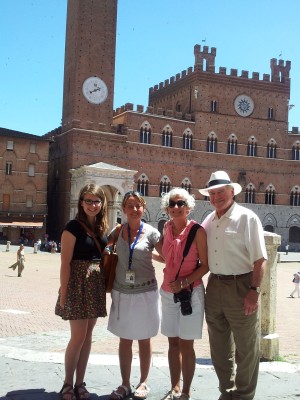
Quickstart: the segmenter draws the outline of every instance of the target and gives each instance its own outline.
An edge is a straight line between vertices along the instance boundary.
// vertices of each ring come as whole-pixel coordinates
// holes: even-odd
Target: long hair
[[[80,190],[78,202],[78,211],[76,217],[78,220],[83,222],[92,228],[89,224],[87,216],[83,209],[81,202],[83,201],[85,194],[89,193],[96,196],[100,199],[102,203],[100,211],[96,216],[96,224],[95,233],[100,235],[101,237],[105,235],[108,229],[107,214],[107,202],[106,197],[103,191],[99,185],[93,184],[87,184]]]

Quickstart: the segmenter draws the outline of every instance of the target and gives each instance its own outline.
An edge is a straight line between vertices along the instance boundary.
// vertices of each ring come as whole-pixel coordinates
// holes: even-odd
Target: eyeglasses
[[[172,201],[174,200],[169,200],[169,204],[168,206],[169,208],[173,208],[177,205],[180,209],[181,208],[187,205],[187,204],[184,200]]]
[[[94,200],[96,201],[89,199],[84,199],[82,200],[86,203],[84,204],[91,205],[99,206],[103,203],[102,202],[101,200]]]

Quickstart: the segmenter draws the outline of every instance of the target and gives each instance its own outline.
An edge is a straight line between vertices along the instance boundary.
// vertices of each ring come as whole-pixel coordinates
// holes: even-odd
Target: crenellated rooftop
[[[230,73],[227,74],[227,67],[219,67],[219,72],[215,72],[215,66],[216,48],[212,47],[210,52],[208,46],[204,46],[201,52],[201,45],[195,45],[194,48],[195,62],[194,67],[190,67],[162,82],[149,89],[149,94],[153,93],[185,78],[197,72],[202,72],[214,74],[222,76],[226,76],[259,81],[260,77],[259,72],[252,72],[252,76],[247,70],[242,70],[240,76],[237,69],[230,69]],[[291,66],[291,61],[278,60],[274,58],[270,60],[271,74],[263,74],[261,81],[266,82],[276,82],[286,84],[290,84],[290,77],[289,77]]]

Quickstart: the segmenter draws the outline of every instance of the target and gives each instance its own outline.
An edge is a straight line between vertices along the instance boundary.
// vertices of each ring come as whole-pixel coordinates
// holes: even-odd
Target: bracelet
[[[180,289],[183,289],[184,288],[182,280],[180,282]]]

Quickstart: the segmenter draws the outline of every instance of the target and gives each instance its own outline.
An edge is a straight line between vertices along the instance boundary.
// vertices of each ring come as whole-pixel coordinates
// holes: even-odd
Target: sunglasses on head
[[[128,197],[133,195],[134,196],[143,196],[142,193],[141,193],[137,191],[129,191],[125,193],[124,197]]]
[[[84,199],[82,200],[86,203],[84,204],[90,205],[94,204],[95,206],[99,206],[103,203],[102,202],[101,200],[94,200],[96,201],[89,199]]]
[[[177,205],[180,209],[181,208],[187,205],[187,203],[183,200],[173,201],[175,200],[169,200],[169,204],[168,206],[169,208],[173,208]]]

